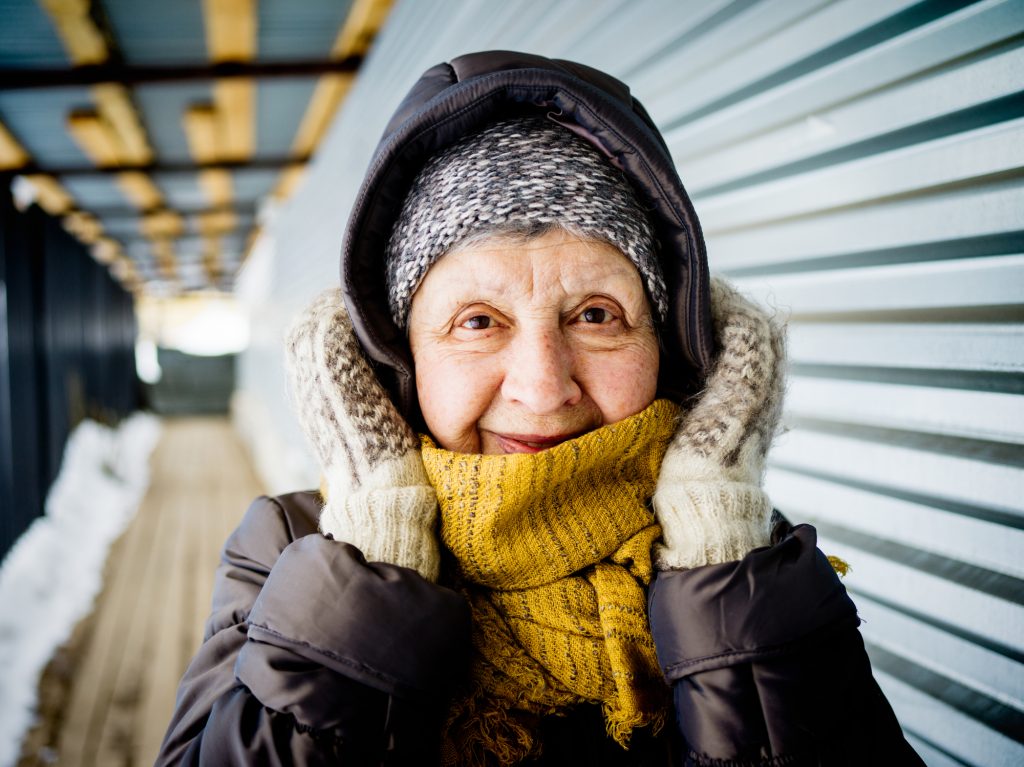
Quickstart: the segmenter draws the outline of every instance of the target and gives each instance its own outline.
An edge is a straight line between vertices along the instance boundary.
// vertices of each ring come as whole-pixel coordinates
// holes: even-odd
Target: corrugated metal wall
[[[139,407],[134,355],[136,329],[133,296],[116,283],[105,267],[93,261],[86,248],[63,229],[58,222],[35,207],[25,213],[17,212],[5,188],[0,195],[0,559],[35,517],[43,513],[45,497],[60,468],[65,443],[72,428],[86,416],[110,424]]]
[[[391,110],[418,74],[429,65],[475,49],[510,48],[575,59],[607,70],[628,82],[663,129],[705,226],[711,267],[791,317],[792,374],[786,419],[791,431],[776,445],[768,482],[774,501],[793,520],[817,522],[824,549],[848,559],[854,570],[846,581],[860,607],[877,674],[913,742],[930,765],[1019,765],[1024,763],[1024,249],[1024,3],[1014,0],[951,2],[783,0],[755,2],[636,0],[421,2],[399,2],[306,184],[252,258],[247,290],[256,310],[255,345],[240,368],[248,432],[274,433],[287,454],[275,462],[262,446],[270,486],[315,481],[315,469],[282,402],[279,342],[286,318],[322,286],[334,284],[344,220],[374,144]]]

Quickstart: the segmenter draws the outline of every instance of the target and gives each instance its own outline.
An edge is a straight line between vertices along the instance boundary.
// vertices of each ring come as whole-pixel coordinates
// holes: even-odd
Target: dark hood
[[[707,261],[700,224],[660,133],[625,84],[595,69],[572,62],[504,50],[465,55],[427,70],[398,107],[377,147],[351,213],[341,257],[341,283],[356,333],[400,411],[414,424],[419,424],[411,353],[404,333],[390,320],[384,278],[384,249],[409,187],[430,156],[489,123],[512,116],[543,115],[584,138],[602,152],[633,184],[641,201],[650,208],[661,246],[660,255],[669,296],[669,315],[660,329],[662,349],[659,395],[681,400],[701,385],[713,355]]]

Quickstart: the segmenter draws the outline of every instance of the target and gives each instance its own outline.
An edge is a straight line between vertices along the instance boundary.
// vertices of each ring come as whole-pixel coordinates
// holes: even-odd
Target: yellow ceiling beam
[[[138,289],[141,283],[135,264],[130,258],[122,255],[118,257],[111,263],[110,268],[111,273],[127,288],[134,291]]]
[[[257,45],[257,18],[254,0],[203,0],[203,8],[208,56],[215,63],[230,61],[250,61],[255,57]],[[255,147],[255,121],[254,116],[255,86],[252,80],[222,79],[214,84],[213,94],[218,135],[216,159],[243,160],[252,155]]]
[[[217,112],[211,105],[195,105],[186,110],[183,120],[184,129],[192,156],[198,163],[210,163],[217,161],[219,144],[218,137]]]
[[[280,175],[277,183],[272,193],[273,196],[282,200],[287,199],[292,196],[301,184],[305,177],[306,173],[306,167],[293,165],[285,169]]]
[[[292,145],[292,152],[300,156],[307,156],[314,151],[329,126],[330,122],[354,81],[354,75],[346,73],[342,74],[327,75],[320,78],[302,120]]]
[[[7,170],[21,167],[29,162],[30,156],[27,152],[1,122],[0,125],[0,169]]]
[[[255,86],[252,80],[240,79],[223,79],[216,82],[213,89],[214,101],[219,124],[218,149],[220,158],[226,160],[245,160],[253,154],[255,143],[254,116]]]
[[[87,156],[98,166],[113,167],[123,164],[146,164],[153,160],[153,152],[127,87],[118,83],[103,83],[92,87],[96,109],[73,112],[68,119],[68,130]],[[90,14],[92,0],[37,0],[49,15],[73,65],[99,64],[109,60],[111,52],[107,39]],[[97,259],[110,265],[111,272],[129,290],[138,290],[141,284],[133,263],[123,255],[115,241],[103,236],[99,222],[89,214],[77,212],[65,218],[65,226],[84,241],[94,243],[93,251]],[[117,183],[127,200],[142,211],[164,206],[163,196],[150,177],[142,172],[118,173]],[[73,201],[62,199],[59,185],[51,179],[42,183],[40,201],[45,209],[48,205],[62,212],[73,206]],[[170,259],[167,269],[173,269],[173,246],[167,241],[160,246],[164,259]]]
[[[221,169],[202,171],[199,175],[199,184],[211,205],[217,207],[227,206],[231,204],[233,193],[232,177],[228,171]]]
[[[116,167],[120,162],[120,152],[117,140],[108,123],[95,110],[75,110],[67,118],[68,131],[84,153],[97,165],[103,167]]]
[[[152,153],[142,127],[123,87],[118,85],[100,85],[95,90],[103,93],[99,110],[75,110],[68,116],[67,123],[69,132],[85,153],[98,165],[110,167],[122,164],[144,164],[152,160]]]
[[[75,206],[74,200],[58,181],[50,176],[33,174],[25,177],[34,186],[37,196],[36,201],[49,215],[60,216]]]
[[[183,119],[184,128],[192,156],[199,163],[216,162],[220,154],[217,112],[211,105],[197,105],[187,109]],[[199,182],[211,206],[216,207],[225,207],[230,205],[233,194],[231,175],[227,170],[221,169],[200,171]]]
[[[109,48],[102,32],[92,19],[90,12],[91,0],[37,0],[43,9],[48,13],[69,56],[75,65],[96,64],[106,61],[109,56]]]
[[[299,156],[307,156],[314,153],[354,81],[354,74],[325,74],[319,80],[292,144],[292,152]],[[365,55],[391,10],[394,0],[355,0],[338,34],[330,54],[333,59],[341,59],[355,55]],[[283,171],[273,192],[274,196],[283,199],[289,197],[299,185],[304,175],[304,170],[293,166]]]
[[[331,52],[332,58],[344,58],[350,55],[365,55],[376,35],[385,22],[395,0],[356,0],[353,4],[335,42]]]
[[[147,164],[153,159],[153,153],[144,130],[128,91],[124,86],[116,83],[107,83],[94,86],[92,90],[100,114],[109,126],[117,142],[121,161],[127,164]]]
[[[201,234],[205,236],[218,236],[233,231],[237,226],[237,218],[233,210],[221,210],[219,211],[212,211],[199,214],[198,219],[198,228]]]
[[[168,281],[173,282],[177,280],[177,269],[173,243],[171,239],[161,238],[152,240],[151,244],[156,262],[159,270],[164,279]]]
[[[255,55],[257,41],[257,25],[254,0],[203,0],[203,9],[208,55],[216,63],[227,61],[248,61]]]
[[[255,85],[252,80],[218,80],[213,87],[213,106],[189,109],[185,116],[185,128],[193,158],[200,162],[223,160],[245,160],[253,154],[255,147]],[[257,48],[257,21],[255,0],[203,0],[203,8],[208,56],[214,63],[253,60]],[[203,265],[210,283],[216,284],[222,274],[220,234],[236,227],[234,213],[226,211],[199,216],[199,229],[204,236]],[[233,194],[231,174],[225,170],[208,170],[200,173],[199,182],[210,204],[215,207],[231,206]]]
[[[140,230],[145,237],[152,240],[163,238],[173,238],[181,236],[184,232],[185,228],[184,220],[177,212],[169,210],[160,210],[148,214],[142,217],[139,222]]]
[[[119,258],[124,257],[120,243],[113,239],[107,236],[101,236],[94,244],[91,251],[94,259],[101,263],[109,266]]]
[[[36,201],[45,211],[54,216],[60,216],[75,207],[75,201],[54,176],[32,174],[25,177],[35,191]],[[1,122],[0,125],[0,168],[11,169],[20,167],[32,160],[29,154],[6,128]]]
[[[122,192],[133,206],[143,211],[161,207],[163,203],[163,196],[159,189],[148,175],[144,173],[131,171],[117,174],[117,183]]]
[[[106,40],[90,15],[91,0],[38,0],[51,18],[73,64],[78,65],[103,63],[110,58],[110,50]],[[106,83],[93,86],[92,91],[100,115],[108,124],[117,148],[117,156],[121,162],[140,164],[149,162],[152,158],[152,151],[126,87],[117,83]]]
[[[305,179],[308,169],[304,166],[291,166],[281,173],[281,175],[273,193],[274,196],[280,199],[286,199],[292,196]]]
[[[85,244],[96,244],[100,239],[103,232],[102,226],[97,218],[91,214],[83,211],[73,211],[63,218],[62,223],[65,229]]]
[[[213,106],[197,105],[188,109],[184,116],[184,127],[192,156],[198,162],[210,162],[216,160],[221,154],[223,135],[219,116],[224,113]],[[202,261],[204,270],[211,283],[215,283],[220,273],[221,263],[219,238],[214,230],[215,219],[212,213],[199,218],[199,227],[204,236],[202,251]],[[199,182],[209,203],[215,207],[230,206],[233,194],[230,172],[222,169],[201,171],[199,175]]]
[[[207,278],[212,285],[216,285],[220,280],[223,275],[223,263],[221,257],[220,241],[218,237],[214,236],[209,236],[204,239],[204,244],[202,254],[202,264]]]
[[[79,110],[72,113],[68,119],[68,130],[86,155],[96,164],[102,167],[116,167],[123,157],[114,130],[108,122],[96,112]],[[117,174],[117,182],[127,200],[137,208],[144,210],[160,207],[163,203],[163,197],[159,190],[147,174],[135,171]]]

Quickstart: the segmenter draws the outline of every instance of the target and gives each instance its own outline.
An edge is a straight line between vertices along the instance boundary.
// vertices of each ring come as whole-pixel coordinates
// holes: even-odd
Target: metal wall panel
[[[407,2],[398,3],[298,195],[279,216],[250,264],[255,344],[240,362],[241,400],[287,456],[262,456],[269,487],[285,491],[293,481],[316,483],[316,469],[284,404],[280,340],[288,318],[318,290],[335,282],[344,221],[377,138],[398,100],[425,67],[468,51],[505,47],[570,58],[602,68],[624,79],[662,127],[704,225],[711,267],[790,319],[791,373],[784,434],[773,451],[767,483],[774,501],[791,519],[817,523],[823,548],[852,562],[847,584],[865,620],[863,631],[879,678],[911,739],[930,765],[1018,765],[1024,761],[1024,317],[1024,3],[1008,0],[965,2],[894,0],[631,1],[613,0]],[[263,446],[272,440],[246,426]]]

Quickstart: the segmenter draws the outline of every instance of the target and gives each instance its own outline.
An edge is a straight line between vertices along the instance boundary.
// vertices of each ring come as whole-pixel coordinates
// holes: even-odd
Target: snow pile
[[[16,764],[23,738],[34,719],[39,676],[56,650],[69,638],[75,625],[90,612],[102,585],[102,571],[110,545],[131,521],[149,484],[149,458],[161,431],[158,417],[138,412],[113,429],[86,419],[71,434],[65,448],[61,470],[48,495],[44,515],[36,519],[14,545],[0,566],[0,767]]]

